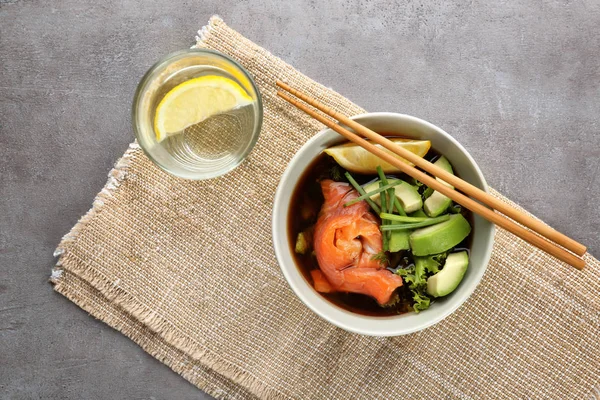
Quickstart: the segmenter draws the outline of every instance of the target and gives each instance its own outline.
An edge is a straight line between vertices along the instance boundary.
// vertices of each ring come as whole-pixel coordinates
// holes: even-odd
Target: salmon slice
[[[390,272],[378,261],[373,259],[374,255],[382,251],[382,238],[377,218],[369,212],[369,205],[363,201],[344,208],[345,203],[359,197],[359,193],[346,183],[323,179],[321,186],[325,200],[320,212],[314,231],[314,247],[320,270],[324,276],[317,276],[311,271],[316,291],[327,292],[338,291],[364,294],[373,297],[381,304],[387,303],[396,289],[402,285],[402,278]],[[329,287],[322,282],[326,277]]]
[[[313,281],[315,290],[322,293],[329,293],[333,292],[333,289],[325,276],[320,269],[316,269],[310,271]]]

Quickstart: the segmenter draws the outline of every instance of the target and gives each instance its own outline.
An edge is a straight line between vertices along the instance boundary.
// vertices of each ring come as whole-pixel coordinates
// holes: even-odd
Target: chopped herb
[[[330,168],[329,174],[330,178],[335,181],[343,181],[344,173],[344,169],[338,165],[337,164]]]
[[[459,204],[453,203],[451,207],[448,208],[448,211],[453,214],[458,214],[462,212],[462,208]]]
[[[410,177],[409,177],[407,181],[407,183],[408,183],[414,186],[420,187],[424,185],[423,183],[414,178]]]
[[[431,196],[433,194],[434,190],[431,188],[429,187],[425,187],[427,188],[423,191],[422,196],[423,200],[425,200]]]
[[[374,254],[371,258],[371,260],[378,261],[381,263],[379,264],[387,264],[388,262],[388,257],[386,252],[385,251],[381,251],[381,252]]]
[[[349,172],[345,172],[345,176],[351,185],[362,195],[366,195],[366,193],[363,188],[359,185]],[[380,208],[368,197],[365,200],[370,206],[376,214],[380,214],[381,212]]]

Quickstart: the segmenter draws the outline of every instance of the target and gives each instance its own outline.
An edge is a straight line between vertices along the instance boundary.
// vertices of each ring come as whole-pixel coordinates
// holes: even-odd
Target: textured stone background
[[[490,184],[563,232],[588,245],[591,253],[599,257],[600,197],[600,63],[600,1],[421,1],[400,5],[374,0],[342,2],[308,1],[170,1],[166,2],[62,0],[50,2],[35,0],[0,0],[0,230],[0,398],[95,399],[204,399],[202,393],[118,333],[95,320],[55,292],[47,282],[53,261],[52,252],[61,238],[87,209],[105,182],[107,172],[132,139],[129,107],[138,78],[162,55],[192,45],[196,31],[216,12],[231,26],[313,78],[332,87],[368,110],[406,112],[442,126],[464,144],[480,165]]]

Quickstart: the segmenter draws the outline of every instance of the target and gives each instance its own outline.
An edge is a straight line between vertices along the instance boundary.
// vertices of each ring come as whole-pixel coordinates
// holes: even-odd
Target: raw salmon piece
[[[402,285],[402,278],[390,272],[378,260],[373,260],[373,256],[382,251],[382,238],[377,218],[369,212],[369,205],[363,201],[348,207],[342,205],[360,196],[349,184],[330,180],[322,180],[321,185],[325,200],[320,212],[318,220],[315,226],[314,239],[314,247],[320,269],[331,287],[332,291],[340,291],[365,294],[375,298],[380,304],[387,303],[396,289]]]
[[[322,293],[329,293],[333,292],[333,289],[320,269],[310,271],[314,286],[315,290]]]

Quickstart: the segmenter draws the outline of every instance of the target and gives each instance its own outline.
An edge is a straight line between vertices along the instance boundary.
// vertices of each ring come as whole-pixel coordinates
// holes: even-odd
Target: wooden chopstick
[[[586,253],[586,247],[574,240],[543,223],[518,210],[454,175],[447,172],[424,159],[401,147],[396,145],[388,139],[371,130],[342,114],[333,110],[314,99],[292,88],[283,82],[277,81],[278,86],[354,130],[358,133],[377,143],[435,176],[447,182],[467,195],[502,213],[544,237],[581,256]]]
[[[316,112],[297,100],[281,92],[276,94],[349,140],[359,145],[388,163],[393,165],[403,172],[447,196],[457,203],[517,236],[533,245],[580,270],[585,266],[584,260],[569,252],[553,243],[518,225],[509,219],[493,211],[472,199],[445,185],[414,167],[401,161],[389,153],[377,147],[356,134],[348,130]],[[403,154],[398,154],[395,149],[402,149],[394,144],[390,150],[404,158],[410,159]],[[440,179],[459,187],[453,181],[440,174]],[[332,117],[349,126],[344,120],[336,118],[339,113],[335,113]],[[277,85],[285,89],[290,87],[278,81]],[[293,89],[295,93],[289,91],[297,96],[297,91]],[[309,100],[309,96],[301,95]],[[514,214],[520,211],[514,210]],[[372,131],[377,136],[382,137]],[[313,103],[317,102],[311,99]],[[324,110],[328,108],[323,106]]]

